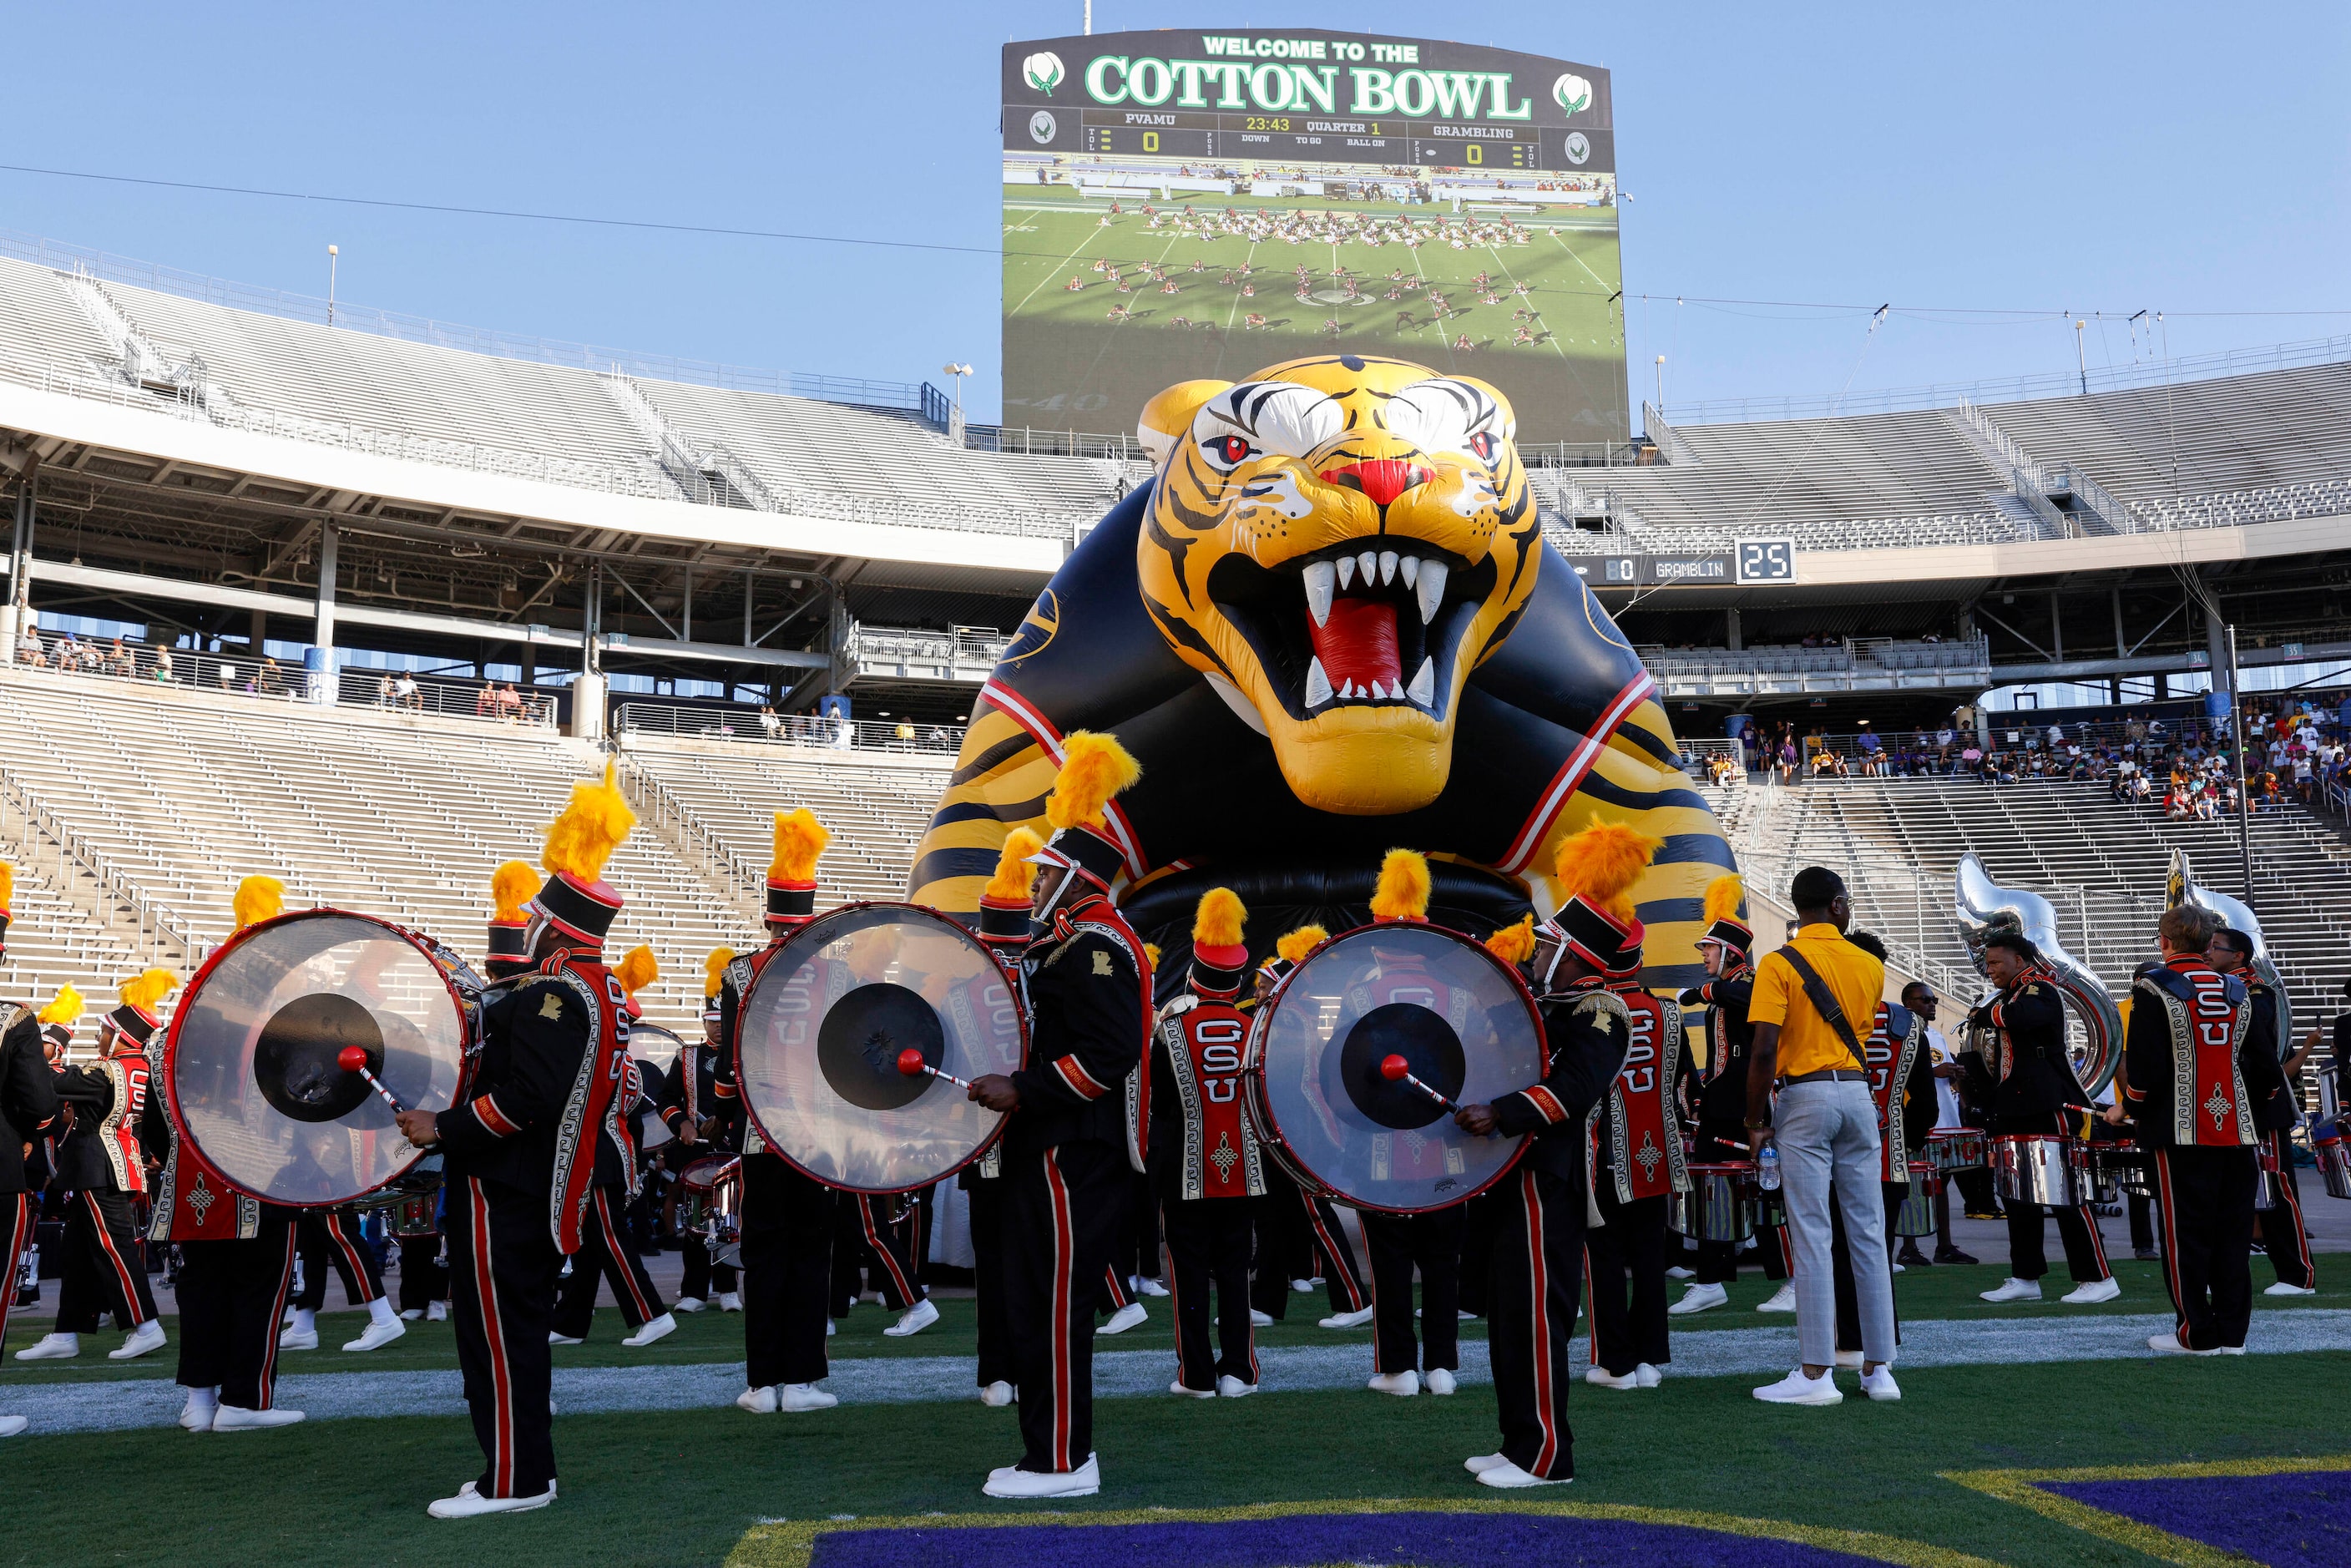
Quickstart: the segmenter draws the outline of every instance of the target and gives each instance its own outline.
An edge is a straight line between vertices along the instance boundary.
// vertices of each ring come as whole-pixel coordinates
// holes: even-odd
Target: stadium
[[[1456,680],[1458,775],[1517,776],[1521,735],[1570,733],[1491,852],[1431,854],[1419,911],[1476,957],[1523,913],[1539,922],[1575,906],[1548,866],[1573,828],[1632,821],[1662,841],[1626,911],[1649,935],[1647,989],[1704,983],[1712,876],[1735,869],[1759,957],[1801,925],[1798,876],[1834,868],[1853,927],[1876,934],[1888,1001],[1925,986],[1956,1040],[1986,979],[1988,930],[2036,932],[2060,975],[2087,977],[2061,1031],[2076,1065],[2118,1051],[2158,929],[2176,905],[2257,921],[2295,1121],[2262,1214],[2249,1332],[2220,1359],[2156,1354],[2177,1241],[2139,1189],[2083,1188],[2116,1291],[1986,1298],[2012,1283],[2011,1228],[1954,1177],[1940,1234],[1901,1231],[1899,1403],[1759,1406],[1751,1391],[1802,1359],[1762,1228],[1716,1239],[1738,1250],[1721,1307],[1673,1317],[1663,1379],[1612,1381],[1589,1318],[1572,1337],[1574,1485],[1488,1493],[1459,1464],[1491,1446],[1510,1370],[1499,1312],[1463,1291],[1453,1397],[1387,1398],[1368,1292],[1353,1312],[1347,1281],[1402,1269],[1370,1237],[1396,1216],[1336,1191],[1334,1239],[1269,1261],[1261,1220],[1249,1401],[1171,1398],[1176,1306],[1148,1243],[1107,1285],[1092,1361],[1100,1491],[1024,1502],[981,1495],[981,1475],[1021,1448],[1008,1384],[974,1384],[988,1333],[975,1229],[988,1222],[953,1173],[904,1201],[842,1199],[821,1343],[837,1407],[740,1398],[748,1372],[741,1302],[653,1315],[603,1302],[549,1352],[560,1500],[525,1518],[445,1522],[424,1511],[479,1463],[447,1270],[393,1231],[402,1211],[368,1206],[340,1252],[308,1244],[266,1389],[302,1424],[248,1437],[186,1430],[174,1359],[191,1330],[184,1249],[150,1240],[120,1262],[143,1277],[171,1351],[26,1357],[68,1298],[73,1194],[34,1191],[0,1346],[10,1534],[26,1560],[835,1564],[1119,1552],[1185,1564],[1460,1563],[1531,1552],[1661,1563],[2275,1564],[2351,1563],[2351,1178],[2333,1134],[2351,976],[2351,337],[2001,382],[1805,402],[1640,404],[1615,431],[1524,441],[1528,571],[1572,606],[1520,617],[1458,559],[1401,634]],[[104,1011],[119,979],[162,968],[183,988],[152,1008],[156,1058],[260,945],[246,879],[280,880],[287,915],[350,911],[444,946],[434,963],[483,962],[494,869],[549,855],[549,822],[606,769],[635,821],[601,879],[625,894],[605,951],[650,950],[658,975],[632,988],[649,1079],[716,1025],[717,948],[756,953],[769,936],[934,903],[984,936],[1008,829],[1043,822],[1073,747],[1045,670],[1068,658],[1125,702],[1107,720],[1145,758],[1125,814],[1109,812],[1120,904],[1163,949],[1152,1000],[1165,1004],[1224,945],[1193,924],[1216,880],[1179,831],[1258,832],[1246,971],[1274,956],[1277,910],[1374,919],[1399,811],[1330,826],[1312,895],[1273,896],[1321,847],[1265,803],[1283,716],[1251,723],[1247,671],[1195,681],[1179,648],[1176,591],[1138,568],[1200,427],[1155,428],[1144,403],[1181,375],[1237,379],[1322,350],[1314,329],[1336,311],[1376,319],[1376,350],[1456,379],[1525,355],[1593,379],[1575,397],[1623,403],[1614,182],[1513,195],[1319,181],[1312,167],[1007,155],[1005,310],[1066,325],[1118,378],[998,425],[931,384],[784,372],[474,329],[0,232],[0,497],[13,516],[0,657],[1,994],[37,1009],[73,987]],[[703,1199],[655,1160],[626,1206],[656,1301],[684,1297]],[[1524,686],[1630,675],[1605,723],[1568,723],[1437,634],[1500,626],[1488,667]],[[1072,585],[1139,580],[1151,614],[1086,623]],[[780,871],[787,814],[805,809],[830,834],[814,873]],[[1395,563],[1349,556],[1335,602],[1343,623]],[[63,1063],[97,1063],[101,1032],[68,1019]],[[1167,777],[1212,795],[1178,808],[1148,792]]]

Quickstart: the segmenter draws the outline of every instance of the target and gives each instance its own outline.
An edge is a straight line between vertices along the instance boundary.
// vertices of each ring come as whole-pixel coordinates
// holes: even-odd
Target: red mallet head
[[[363,1047],[352,1045],[342,1048],[338,1056],[339,1066],[347,1072],[357,1072],[365,1069],[367,1061],[367,1052]]]
[[[1409,1075],[1409,1064],[1402,1054],[1389,1054],[1379,1063],[1379,1070],[1383,1077],[1390,1082],[1401,1082]]]
[[[920,1050],[910,1047],[901,1051],[897,1058],[898,1071],[906,1076],[921,1076],[927,1071],[927,1064]]]

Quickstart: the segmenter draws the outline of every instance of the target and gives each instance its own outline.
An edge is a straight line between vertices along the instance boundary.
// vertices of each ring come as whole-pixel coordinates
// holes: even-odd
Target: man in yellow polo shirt
[[[1880,1134],[1861,1043],[1871,1032],[1886,980],[1882,963],[1844,938],[1851,919],[1850,899],[1841,878],[1824,868],[1808,867],[1795,875],[1790,894],[1800,928],[1785,946],[1765,956],[1757,968],[1749,1016],[1755,1031],[1750,1051],[1747,1127],[1759,1159],[1767,1142],[1776,1146],[1786,1209],[1802,1364],[1780,1382],[1754,1390],[1757,1398],[1783,1404],[1830,1405],[1844,1398],[1834,1381],[1835,1313],[1830,1203],[1838,1204],[1848,1237],[1864,1347],[1862,1391],[1875,1400],[1901,1397],[1888,1367],[1896,1345],[1891,1282],[1880,1190]]]

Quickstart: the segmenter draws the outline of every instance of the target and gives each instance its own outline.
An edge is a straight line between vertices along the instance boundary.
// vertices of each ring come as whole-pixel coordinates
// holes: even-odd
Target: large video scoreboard
[[[1392,355],[1490,381],[1514,402],[1522,442],[1602,443],[1624,439],[1627,423],[1613,120],[1606,71],[1551,57],[1489,47],[1311,29],[1120,33],[1009,44],[1002,56],[1005,423],[1040,428],[1129,432],[1144,401],[1169,383],[1204,376],[1237,380],[1281,360],[1335,350]]]

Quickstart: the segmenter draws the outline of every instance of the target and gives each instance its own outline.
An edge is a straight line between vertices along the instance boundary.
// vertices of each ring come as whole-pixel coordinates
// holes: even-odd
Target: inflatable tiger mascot
[[[1087,535],[1037,600],[977,701],[956,768],[916,854],[910,896],[949,912],[973,912],[1006,836],[1019,825],[1040,829],[1064,735],[1080,728],[1114,733],[1144,767],[1108,819],[1127,856],[1122,905],[1180,978],[1194,903],[1207,885],[1231,885],[1249,905],[1259,946],[1307,918],[1341,931],[1362,922],[1383,852],[1395,845],[1426,851],[1437,880],[1429,917],[1479,936],[1553,903],[1548,881],[1558,841],[1593,821],[1627,821],[1666,843],[1635,892],[1654,984],[1694,983],[1704,886],[1733,862],[1714,820],[1677,764],[1677,747],[1642,664],[1576,573],[1543,542],[1506,399],[1486,383],[1402,361],[1345,354],[1280,363],[1241,383],[1186,382],[1153,399],[1138,429],[1159,470]]]

